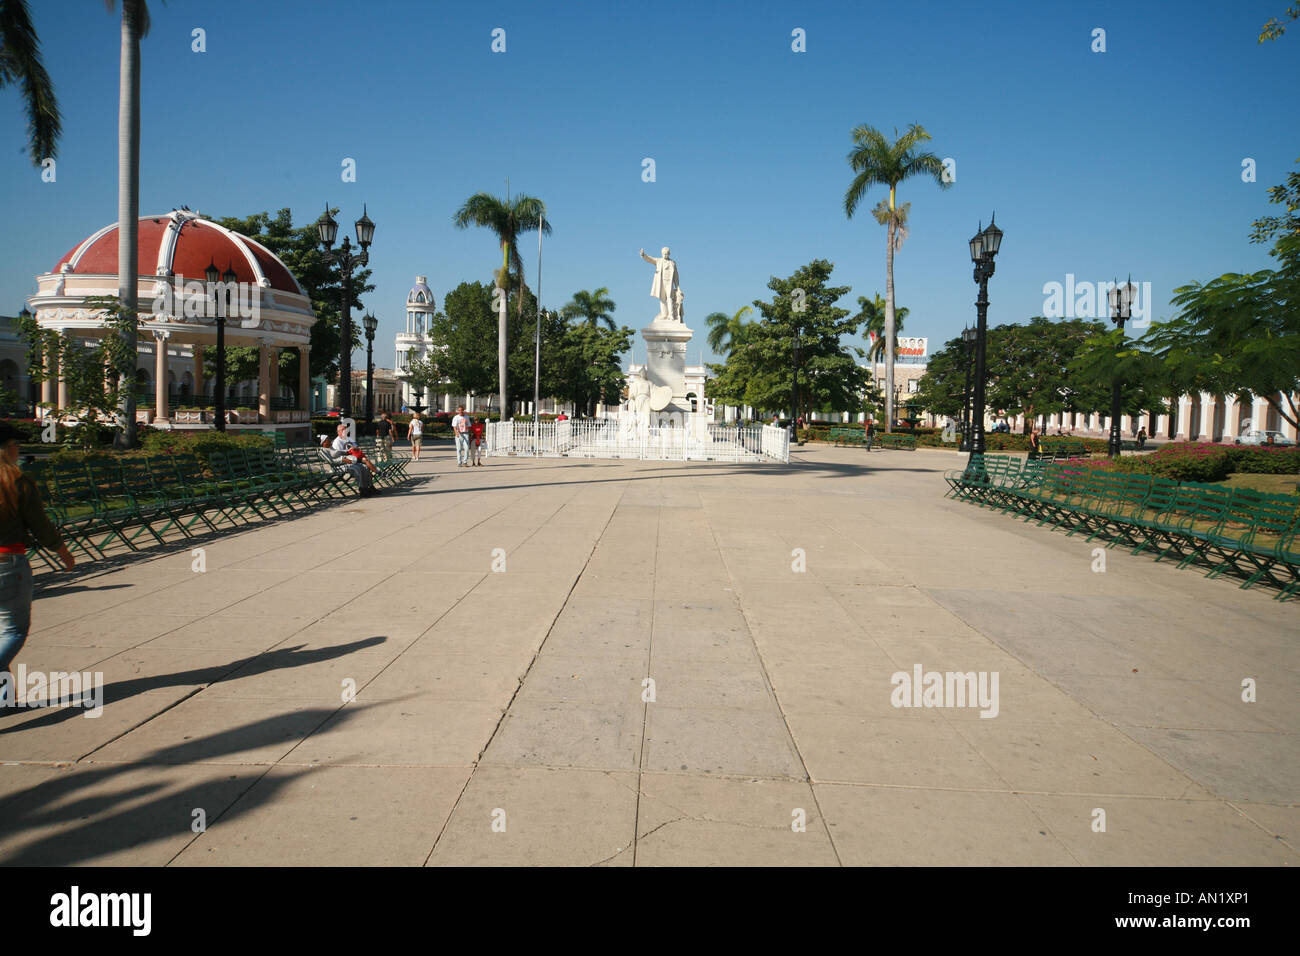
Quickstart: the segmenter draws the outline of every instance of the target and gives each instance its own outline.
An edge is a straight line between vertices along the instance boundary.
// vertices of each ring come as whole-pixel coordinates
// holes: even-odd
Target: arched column
[[[45,376],[41,384],[41,402],[44,409],[57,407],[57,386],[59,367],[57,353],[52,351],[44,357],[44,368]]]
[[[154,330],[155,354],[155,411],[154,416],[155,420],[167,420],[170,416],[168,404],[167,373],[167,342],[171,335],[169,330]]]
[[[56,397],[57,407],[61,410],[67,410],[70,403],[70,398],[69,385],[65,377],[65,371],[60,362],[57,368],[57,392]],[[62,346],[62,342],[67,336],[66,331],[60,330],[58,333],[60,340],[60,346]]]
[[[258,388],[258,407],[259,421],[265,423],[271,420],[271,408],[270,404],[271,390],[270,386],[271,378],[270,363],[271,347],[264,342],[260,342],[258,347],[259,357]]]
[[[309,412],[311,411],[310,345],[302,345],[298,347],[299,357],[299,366],[298,405],[300,409]]]

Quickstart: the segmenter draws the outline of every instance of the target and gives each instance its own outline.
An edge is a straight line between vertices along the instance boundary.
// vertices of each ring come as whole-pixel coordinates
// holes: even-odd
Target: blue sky
[[[329,200],[349,230],[364,201],[377,225],[367,306],[380,320],[375,364],[391,365],[406,291],[424,273],[439,299],[462,280],[487,280],[500,255],[489,232],[452,228],[453,213],[474,192],[526,192],[546,201],[555,233],[545,243],[541,300],[558,308],[578,289],[610,288],[619,322],[640,329],[655,315],[650,269],[636,254],[669,244],[680,264],[693,362],[705,346],[703,317],[767,297],[766,282],[818,257],[834,262],[833,281],[853,287],[843,306],[885,288],[884,230],[869,215],[880,191],[848,222],[842,210],[853,126],[927,127],[935,154],[956,160],[957,182],[945,192],[920,179],[902,185],[899,200],[911,202],[911,234],[896,259],[897,302],[911,311],[904,334],[928,336],[934,349],[975,317],[967,239],[994,209],[1006,235],[990,290],[990,323],[1021,321],[1043,311],[1044,283],[1132,277],[1152,284],[1156,317],[1165,316],[1172,289],[1190,280],[1269,266],[1266,250],[1247,241],[1251,221],[1269,209],[1266,189],[1284,180],[1299,155],[1296,77],[1300,75],[1300,24],[1275,43],[1256,43],[1262,23],[1286,10],[1286,1],[1042,4],[939,2],[887,6],[861,3],[483,3],[290,0],[155,3],[152,32],[143,43],[141,214],[187,205],[215,217],[291,208],[297,223],[313,220]],[[0,211],[9,237],[0,283],[0,311],[12,314],[67,248],[116,217],[118,23],[97,0],[34,0],[34,16],[65,119],[55,183],[44,183],[26,156],[17,90],[0,90]],[[522,240],[528,279],[536,281],[536,234]],[[357,183],[340,181],[344,157],[357,160]],[[190,50],[195,27],[206,30],[207,53]],[[806,30],[806,53],[791,51],[793,29]],[[506,53],[489,49],[497,27],[506,30]],[[1256,161],[1257,182],[1242,182],[1244,158]],[[1105,29],[1106,53],[1092,52],[1094,28]],[[655,160],[656,182],[641,180],[646,157]]]

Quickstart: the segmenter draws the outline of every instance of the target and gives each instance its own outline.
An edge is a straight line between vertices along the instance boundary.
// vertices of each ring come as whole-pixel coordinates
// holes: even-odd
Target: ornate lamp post
[[[214,423],[216,430],[224,432],[226,428],[226,379],[225,326],[229,297],[237,278],[229,263],[226,272],[220,275],[214,261],[210,260],[210,264],[205,271],[209,292],[209,301],[213,302],[215,307],[216,337],[216,373],[214,387]],[[218,281],[224,284],[224,289],[218,287]]]
[[[367,368],[366,391],[366,422],[373,421],[373,343],[378,323],[377,319],[371,314],[367,313],[362,320],[367,342]]]
[[[349,237],[345,237],[339,251],[331,249],[337,235],[338,225],[331,215],[328,205],[324,214],[317,224],[319,238],[326,260],[338,264],[343,274],[343,290],[340,323],[340,351],[339,384],[341,417],[352,418],[351,385],[351,328],[352,272],[357,266],[364,267],[368,264],[368,248],[373,238],[375,224],[369,219],[363,203],[363,216],[355,222],[357,241],[361,250],[359,254],[353,252]]]
[[[1000,248],[1003,233],[991,219],[990,227],[982,230],[969,240],[971,258],[974,265],[974,280],[980,288],[977,300],[977,322],[975,352],[974,387],[972,417],[974,427],[970,448],[971,457],[977,454],[982,456],[985,451],[984,419],[986,407],[985,388],[988,304],[987,285],[995,270],[994,260]]]
[[[962,422],[962,434],[959,451],[970,451],[971,439],[971,367],[977,330],[971,327],[966,327],[963,331],[962,336],[965,346],[964,404]]]
[[[1124,324],[1131,314],[1131,306],[1135,296],[1135,288],[1130,279],[1122,286],[1117,285],[1108,292],[1112,320],[1119,330],[1122,340]],[[1117,369],[1113,376],[1111,402],[1108,453],[1110,457],[1119,457],[1122,450],[1122,444],[1120,418],[1121,414],[1121,385]]]

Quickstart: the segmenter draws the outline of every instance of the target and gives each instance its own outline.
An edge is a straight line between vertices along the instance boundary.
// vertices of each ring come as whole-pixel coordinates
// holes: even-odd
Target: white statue
[[[628,376],[628,407],[634,422],[648,421],[652,387],[644,367]]]
[[[648,257],[643,248],[640,252],[641,258],[655,266],[655,273],[652,283],[652,295],[660,300],[660,310],[654,320],[666,319],[683,323],[683,294],[680,287],[678,265],[670,256],[670,247],[662,247],[661,258]]]

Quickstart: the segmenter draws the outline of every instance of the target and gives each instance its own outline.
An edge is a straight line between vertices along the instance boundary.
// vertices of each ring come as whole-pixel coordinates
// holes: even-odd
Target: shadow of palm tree
[[[389,702],[382,701],[337,708],[314,708],[275,716],[158,749],[133,763],[68,769],[56,777],[0,800],[0,847],[33,828],[71,824],[7,854],[0,848],[0,864],[11,866],[63,866],[77,864],[182,835],[192,841],[198,835],[191,829],[195,809],[203,809],[209,827],[219,819],[225,823],[272,799],[292,781],[317,769],[308,767],[267,778],[271,765],[231,765],[230,773],[163,794],[168,783],[151,783],[69,799],[146,765],[193,764],[239,752],[310,736],[332,717],[337,728],[366,708]],[[157,793],[147,802],[113,812],[112,807]],[[256,786],[259,798],[252,801],[242,799]]]
[[[111,704],[145,692],[169,687],[198,685],[207,686],[229,679],[236,680],[273,671],[308,665],[334,659],[387,641],[387,636],[373,636],[336,646],[305,650],[302,644],[261,653],[227,663],[109,683],[103,687],[103,703],[106,708]],[[19,732],[38,727],[51,726],[84,714],[79,700],[76,706],[64,706],[59,708],[22,710],[12,714],[41,714],[29,720],[0,726],[0,735]]]

